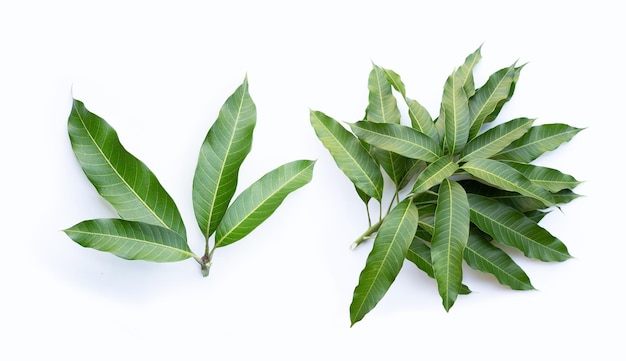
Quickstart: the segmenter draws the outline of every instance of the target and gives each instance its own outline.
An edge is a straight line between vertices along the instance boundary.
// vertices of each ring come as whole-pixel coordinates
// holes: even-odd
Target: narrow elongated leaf
[[[156,225],[168,228],[185,237],[185,228],[179,212],[174,202],[148,167],[126,150],[120,142],[117,133],[105,120],[89,111],[81,101],[74,100],[72,110],[68,120],[68,131],[73,150],[86,176],[95,187],[100,195],[114,207],[119,216],[127,220],[138,221]]]
[[[370,153],[374,159],[378,162],[385,172],[399,189],[407,173],[414,163],[418,162],[417,160],[408,158],[398,154],[372,146],[370,149]]]
[[[563,124],[546,124],[531,127],[528,132],[491,158],[495,159],[529,163],[548,151],[552,151],[562,144],[571,140],[582,129]]]
[[[474,52],[466,57],[464,64],[459,67],[458,72],[459,77],[463,85],[463,88],[468,98],[472,96],[476,91],[474,83],[473,70],[478,62],[481,60],[482,56],[480,52],[482,47],[482,45]]]
[[[487,159],[476,159],[463,164],[461,168],[477,178],[496,186],[502,189],[519,193],[536,199],[541,201],[547,208],[555,204],[552,194],[544,188],[533,183],[512,167],[504,163],[495,160]]]
[[[446,178],[452,175],[459,167],[457,163],[453,161],[450,156],[442,156],[441,158],[427,166],[421,174],[417,178],[412,190],[412,193],[421,193],[442,182]]]
[[[551,192],[558,192],[565,189],[572,189],[579,185],[581,182],[576,180],[573,176],[565,174],[556,169],[529,164],[513,162],[507,162],[508,165],[516,169],[532,182],[541,186]]]
[[[406,102],[408,107],[408,111],[411,122],[412,127],[422,133],[427,135],[433,139],[439,142],[439,134],[436,128],[431,116],[427,110],[417,101],[412,99],[406,98]]]
[[[513,79],[511,83],[508,96],[504,99],[499,102],[494,110],[484,119],[483,124],[489,123],[495,120],[499,114],[503,107],[512,97],[514,93],[516,85],[518,80],[522,69],[524,66],[523,64],[522,66],[516,67],[514,72]]]
[[[401,94],[403,98],[406,98],[406,90],[405,85],[401,79],[400,75],[395,72],[395,71],[381,67],[382,71],[383,71],[388,82],[395,90]]]
[[[445,133],[445,139],[447,148],[452,155],[463,148],[468,140],[470,127],[470,116],[468,104],[468,98],[464,89],[464,80],[459,72],[455,70],[448,78],[445,84],[442,101],[442,107],[443,113],[440,117],[440,122],[443,114]]]
[[[496,108],[499,104],[509,96],[510,88],[515,76],[515,65],[502,69],[491,75],[486,83],[477,90],[473,97],[469,99],[470,122],[471,126],[470,134],[473,135],[477,134],[482,126],[484,121]]]
[[[566,246],[559,240],[522,213],[504,204],[489,198],[473,194],[468,194],[471,221],[484,232],[488,234],[497,242],[520,249],[526,256],[544,261],[563,261],[570,258]]]
[[[193,182],[193,203],[196,220],[206,239],[215,231],[223,216],[236,190],[239,170],[241,165],[251,149],[253,131],[256,124],[256,107],[249,94],[247,78],[226,101],[223,105],[215,122],[208,132],[201,147]]]
[[[370,73],[368,82],[369,96],[368,106],[366,112],[366,120],[379,123],[387,123],[400,124],[401,116],[398,108],[396,99],[392,93],[391,85],[387,79],[385,72],[381,67],[374,65]]]
[[[458,296],[462,283],[462,269],[463,253],[468,239],[470,221],[468,200],[465,191],[458,183],[445,179],[439,188],[439,194],[435,218],[434,231],[432,239],[431,255],[434,273],[440,295],[442,299],[444,308],[449,311]]]
[[[514,141],[525,134],[532,125],[534,119],[522,118],[518,118],[498,125],[488,130],[469,141],[461,153],[461,162],[482,158],[488,158],[495,154],[509,145]]]
[[[310,121],[318,137],[324,146],[330,153],[338,166],[353,183],[366,194],[379,201],[382,199],[384,180],[379,166],[374,160],[369,153],[361,144],[358,139],[335,120],[321,112],[317,111],[310,111]]]
[[[233,202],[226,212],[216,231],[215,247],[221,247],[237,241],[244,237],[269,217],[290,193],[310,182],[315,162],[308,160],[300,160],[285,164],[269,172],[242,192]]]
[[[352,131],[361,139],[370,144],[379,148],[399,154],[409,158],[433,162],[439,158],[440,148],[434,140],[422,133],[416,130],[406,126],[394,124],[375,123],[364,121],[355,122],[350,124]]]
[[[508,254],[501,249],[495,246],[474,228],[470,233],[464,253],[464,259],[470,267],[479,271],[491,274],[497,279],[500,284],[508,286],[513,289],[518,290],[530,290],[534,289],[529,278],[526,274],[511,258]]]
[[[365,267],[360,274],[359,282],[354,291],[353,299],[350,308],[350,315],[352,325],[361,320],[380,301],[395,279],[401,268],[410,244],[417,229],[419,215],[416,207],[409,199],[405,200],[397,204],[385,218],[377,234],[371,251],[368,256]]]
[[[146,223],[114,219],[96,219],[82,222],[63,231],[74,241],[84,247],[88,247],[101,251],[108,252],[125,259],[134,260],[143,260],[155,262],[171,262],[183,260],[194,256],[183,237],[178,233],[166,228]]]

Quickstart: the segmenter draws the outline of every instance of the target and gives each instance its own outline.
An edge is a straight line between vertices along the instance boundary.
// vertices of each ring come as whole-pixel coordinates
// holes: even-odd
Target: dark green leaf
[[[442,114],[440,114],[439,123],[443,120],[443,124],[445,131],[445,141],[448,151],[452,154],[462,150],[468,140],[470,127],[470,116],[468,104],[468,98],[463,87],[465,80],[460,72],[455,70],[448,78],[445,84],[442,101]]]
[[[506,160],[529,163],[548,151],[552,151],[562,144],[572,139],[582,129],[563,124],[545,124],[531,127],[527,133],[491,158],[501,160]]]
[[[469,100],[470,124],[471,124],[470,137],[478,134],[487,116],[493,113],[497,106],[509,96],[511,85],[515,77],[515,65],[502,69],[491,75],[486,83],[476,91],[476,93]]]
[[[427,166],[417,178],[412,190],[412,193],[420,193],[426,191],[432,187],[441,183],[445,179],[453,174],[459,168],[456,162],[454,162],[450,156],[442,156],[441,158]]]
[[[490,129],[470,140],[461,153],[461,162],[475,159],[488,158],[495,154],[509,145],[514,141],[526,133],[532,125],[534,119],[522,118],[518,118],[496,126]]]
[[[565,174],[555,169],[529,164],[513,162],[507,162],[507,164],[516,169],[532,182],[541,186],[551,192],[558,192],[565,189],[573,189],[581,183],[574,178],[573,176]]]

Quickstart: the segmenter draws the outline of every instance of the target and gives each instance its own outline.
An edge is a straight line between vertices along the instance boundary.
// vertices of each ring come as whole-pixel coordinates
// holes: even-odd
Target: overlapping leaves
[[[437,117],[433,117],[420,103],[407,97],[406,87],[398,73],[374,64],[368,80],[369,96],[365,119],[345,125],[318,111],[311,111],[311,122],[321,142],[351,182],[366,205],[373,199],[382,205],[385,187],[380,176],[385,173],[395,192],[389,197],[388,213],[381,212],[379,219],[352,245],[357,246],[369,238],[374,238],[373,246],[354,292],[350,313],[352,324],[361,320],[382,298],[395,279],[405,257],[435,280],[444,308],[449,311],[459,295],[471,293],[463,281],[463,261],[476,270],[490,274],[499,283],[516,290],[533,289],[530,279],[507,251],[507,247],[518,248],[525,256],[545,261],[564,261],[570,257],[565,244],[538,224],[552,208],[569,202],[579,196],[572,190],[581,182],[553,168],[531,164],[535,159],[572,139],[581,129],[564,124],[534,124],[535,119],[517,118],[491,125],[512,97],[523,66],[513,64],[494,72],[482,86],[475,87],[473,71],[481,56],[479,48],[465,59],[464,63],[452,72],[444,83],[441,106]],[[398,103],[406,104],[409,125],[403,124]]]
[[[239,170],[251,147],[254,127],[256,123],[256,107],[249,94],[247,78],[223,104],[215,123],[211,127],[201,147],[194,179],[192,196],[196,220],[205,240],[205,253],[200,257],[188,247],[186,231],[177,206],[147,166],[127,151],[122,145],[115,130],[105,120],[86,109],[82,102],[75,100],[68,120],[68,130],[73,150],[85,174],[101,196],[113,206],[120,218],[87,220],[65,230],[69,237],[82,246],[108,252],[126,259],[159,262],[170,262],[193,258],[201,265],[203,275],[207,275],[215,248],[235,242],[243,238],[268,218],[290,193],[305,185],[311,180],[314,162],[309,160],[297,160],[281,166],[269,172],[243,192],[231,203],[236,190]],[[211,250],[210,237],[217,231],[217,238]]]

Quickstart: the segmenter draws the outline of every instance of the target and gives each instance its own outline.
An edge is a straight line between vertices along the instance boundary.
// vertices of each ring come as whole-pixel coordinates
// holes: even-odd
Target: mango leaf
[[[531,127],[528,132],[492,157],[492,159],[503,160],[507,160],[527,163],[533,161],[546,152],[554,150],[562,144],[571,140],[582,129],[563,124],[546,124]]]
[[[457,163],[453,161],[450,156],[442,156],[441,158],[427,166],[417,178],[412,190],[412,193],[421,193],[442,182],[446,178],[452,175],[459,167]]]
[[[382,123],[375,123],[364,121],[360,121],[355,123],[351,123],[350,126],[355,135],[366,142],[376,147],[402,155],[409,158],[432,162],[438,159],[441,149],[435,141],[426,135],[412,128],[402,125]]]
[[[535,119],[522,118],[518,118],[498,125],[490,129],[470,140],[460,154],[461,162],[475,159],[488,158],[497,153],[509,145],[514,141],[525,134],[532,125]]]
[[[532,182],[541,186],[551,192],[558,192],[565,189],[572,189],[579,185],[581,182],[576,180],[573,176],[565,174],[555,169],[541,166],[524,163],[510,162],[505,163],[516,169]]]
[[[468,99],[464,89],[464,80],[459,72],[455,70],[447,79],[444,88],[442,102],[442,110],[439,121],[443,119],[443,123],[445,134],[445,141],[448,151],[452,154],[462,149],[468,140],[469,135],[470,123],[468,103]]]
[[[408,158],[395,153],[372,146],[370,149],[370,153],[372,156],[383,169],[399,190],[401,188],[401,184],[406,177],[407,173],[414,163],[418,162],[417,160]]]
[[[540,201],[547,207],[555,205],[554,199],[551,193],[542,187],[533,183],[512,167],[504,163],[495,160],[487,159],[475,159],[462,165],[461,168],[477,178],[496,186],[505,190],[516,192],[536,199]]]
[[[412,99],[406,98],[406,102],[408,107],[408,112],[411,122],[411,126],[418,131],[427,135],[433,139],[438,141],[440,137],[432,118],[428,111],[417,101]]]
[[[401,116],[398,108],[396,99],[392,93],[391,85],[387,79],[385,72],[382,68],[374,64],[370,73],[368,81],[369,97],[368,106],[366,110],[366,120],[371,122],[400,124]]]
[[[522,69],[524,65],[514,68],[513,80],[510,85],[508,96],[500,101],[496,106],[494,110],[483,120],[483,124],[489,123],[495,120],[499,114],[503,107],[512,97],[514,93],[516,86],[518,80]]]
[[[354,291],[353,299],[350,308],[350,316],[352,325],[361,320],[380,301],[395,279],[401,268],[407,252],[417,228],[419,215],[416,207],[408,198],[399,203],[388,213],[378,231],[372,249],[367,258],[366,265],[359,276],[359,282]]]
[[[435,218],[434,231],[431,243],[431,256],[435,278],[437,282],[439,293],[442,299],[444,308],[449,311],[458,296],[462,283],[462,267],[463,255],[469,232],[470,218],[467,196],[463,188],[457,183],[448,179],[444,179],[439,188],[439,194]]]
[[[478,62],[481,60],[482,56],[480,52],[482,47],[482,44],[476,51],[466,57],[464,64],[459,67],[457,71],[459,78],[462,82],[465,93],[468,98],[474,95],[476,90],[474,85],[473,70]]]
[[[186,238],[185,228],[179,212],[174,202],[147,166],[126,150],[120,142],[117,133],[105,120],[88,110],[81,101],[74,99],[72,108],[68,121],[68,132],[73,150],[85,174],[101,196],[112,205],[122,219],[147,223],[168,228]]]
[[[480,229],[498,242],[519,249],[528,257],[546,261],[563,261],[570,258],[566,246],[559,240],[522,213],[500,202],[480,195],[468,194],[471,221]]]
[[[330,153],[338,166],[356,187],[360,189],[366,194],[375,199],[381,202],[384,185],[384,180],[379,166],[355,136],[342,126],[335,120],[321,112],[317,111],[310,111],[310,121],[314,129],[317,136],[325,147]]]
[[[508,254],[501,249],[495,246],[479,231],[475,229],[471,229],[467,244],[464,253],[464,259],[469,266],[474,269],[483,272],[491,274],[497,279],[500,284],[508,286],[515,290],[530,290],[534,289],[529,278],[526,274],[511,258]]]
[[[509,96],[510,89],[515,76],[515,65],[502,69],[491,75],[486,83],[476,91],[476,93],[469,100],[470,124],[471,124],[470,135],[474,135],[478,133],[487,117],[494,111],[499,104]]]
[[[308,160],[300,160],[287,163],[269,172],[242,192],[233,202],[226,212],[216,231],[215,247],[221,247],[242,239],[269,217],[278,207],[289,194],[310,182],[315,162]]]
[[[202,144],[194,176],[192,193],[195,216],[199,227],[206,240],[215,231],[223,216],[236,190],[239,170],[241,165],[251,148],[253,131],[256,123],[256,107],[249,94],[247,77],[243,82],[227,100],[223,105],[215,122],[209,130]]]
[[[84,221],[63,231],[74,241],[84,247],[88,247],[101,251],[108,252],[125,259],[134,260],[141,260],[157,262],[173,262],[183,260],[195,256],[188,247],[185,239],[178,233],[166,228],[146,223],[114,219],[97,219]]]

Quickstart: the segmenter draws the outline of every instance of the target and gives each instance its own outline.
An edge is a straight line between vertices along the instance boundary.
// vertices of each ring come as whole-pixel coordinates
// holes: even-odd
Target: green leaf
[[[468,104],[468,98],[464,89],[464,80],[460,72],[455,70],[448,78],[445,84],[444,89],[442,103],[442,111],[439,121],[444,121],[445,137],[447,148],[452,155],[461,150],[462,150],[468,140],[470,127],[470,116]]]
[[[243,238],[269,217],[278,207],[289,194],[310,182],[315,162],[308,160],[300,160],[285,164],[269,172],[241,193],[227,210],[217,229],[215,247],[221,247],[237,241]]]
[[[353,325],[364,317],[380,301],[395,279],[401,268],[407,252],[417,228],[419,215],[416,207],[408,198],[396,205],[385,218],[377,234],[371,251],[368,256],[365,267],[360,274],[359,282],[355,289],[350,309],[351,324]]]
[[[476,93],[469,100],[470,123],[471,125],[470,135],[474,135],[478,133],[482,126],[485,119],[496,109],[499,104],[509,96],[511,85],[515,77],[515,65],[502,69],[491,75],[486,83],[476,91]]]
[[[379,166],[355,136],[343,127],[335,120],[321,112],[317,111],[310,111],[310,121],[318,137],[324,146],[330,153],[338,166],[353,183],[366,194],[379,201],[381,200],[384,186],[384,180]]]
[[[531,127],[528,132],[491,158],[499,160],[506,160],[529,163],[548,151],[552,151],[558,147],[563,143],[570,141],[582,129],[563,124],[546,124]]]
[[[215,122],[209,130],[202,144],[193,181],[193,204],[196,218],[198,225],[206,239],[213,234],[225,213],[237,187],[239,169],[251,149],[253,132],[256,122],[256,107],[249,94],[247,78],[224,103]]]
[[[163,227],[141,222],[128,221],[119,219],[96,219],[82,222],[63,231],[74,241],[84,247],[88,247],[101,251],[108,252],[125,259],[134,260],[142,260],[156,262],[173,262],[183,260],[194,256],[183,237],[178,233]]]
[[[370,144],[379,148],[399,154],[409,158],[423,160],[429,162],[433,162],[439,158],[440,149],[436,142],[426,135],[412,128],[402,125],[382,123],[375,123],[364,121],[355,122],[350,124],[352,131],[361,139]]]
[[[565,189],[573,189],[582,182],[576,180],[573,176],[565,174],[555,169],[546,167],[523,163],[511,162],[507,162],[508,165],[516,169],[532,182],[541,186],[551,192],[558,192]]]
[[[460,79],[463,85],[463,88],[468,98],[472,96],[475,92],[475,88],[473,74],[473,70],[482,57],[480,53],[482,46],[474,52],[466,57],[464,64],[460,66],[457,71]]]
[[[418,162],[417,160],[404,157],[398,154],[372,146],[370,149],[370,153],[372,156],[385,171],[385,172],[395,184],[398,189],[400,189],[402,183],[407,175],[407,173],[414,163]]]
[[[484,119],[483,124],[489,123],[495,120],[499,114],[503,107],[512,97],[514,93],[516,86],[518,80],[522,69],[525,66],[523,65],[515,68],[513,79],[511,83],[508,95],[505,99],[503,99],[499,102],[494,110]]]
[[[526,256],[544,261],[563,261],[570,258],[566,246],[559,240],[522,213],[504,204],[489,198],[473,194],[468,194],[471,222],[498,242],[521,250]]]
[[[504,163],[495,160],[487,159],[476,159],[463,164],[461,168],[477,178],[505,190],[516,192],[539,200],[547,207],[555,205],[554,199],[551,193],[542,187],[533,183],[512,167]]]
[[[488,158],[497,153],[509,145],[514,141],[525,134],[532,125],[535,119],[522,118],[518,118],[496,126],[488,130],[469,141],[461,153],[461,162],[475,159]]]
[[[439,134],[436,128],[431,116],[427,110],[417,101],[412,99],[406,98],[406,102],[408,107],[408,111],[411,122],[412,127],[422,133],[427,135],[431,138],[438,141],[439,139]]]
[[[369,96],[368,106],[366,110],[366,120],[371,122],[400,124],[401,116],[398,108],[396,99],[392,93],[391,85],[387,79],[386,72],[381,67],[374,65],[370,73],[368,82]]]
[[[459,167],[456,162],[454,162],[450,156],[442,156],[441,158],[427,166],[422,173],[418,176],[411,192],[416,194],[426,191],[432,187],[441,183],[445,179],[452,175]]]
[[[168,228],[184,237],[186,236],[185,228],[179,212],[174,202],[148,167],[124,148],[120,142],[116,131],[103,119],[87,110],[82,102],[74,99],[72,108],[68,121],[68,132],[73,150],[85,174],[101,196],[112,205],[119,215],[126,220],[139,221]]]
[[[470,267],[479,271],[494,275],[500,284],[508,286],[515,290],[530,290],[534,289],[529,278],[526,274],[511,258],[508,254],[501,249],[495,246],[482,234],[477,229],[472,229],[470,233],[464,253],[464,259]]]
[[[431,256],[435,278],[437,282],[439,293],[442,299],[444,308],[449,311],[458,296],[462,283],[462,265],[464,249],[468,239],[470,221],[468,200],[465,191],[458,183],[445,179],[439,189],[439,195],[435,217],[435,226],[432,238]]]

